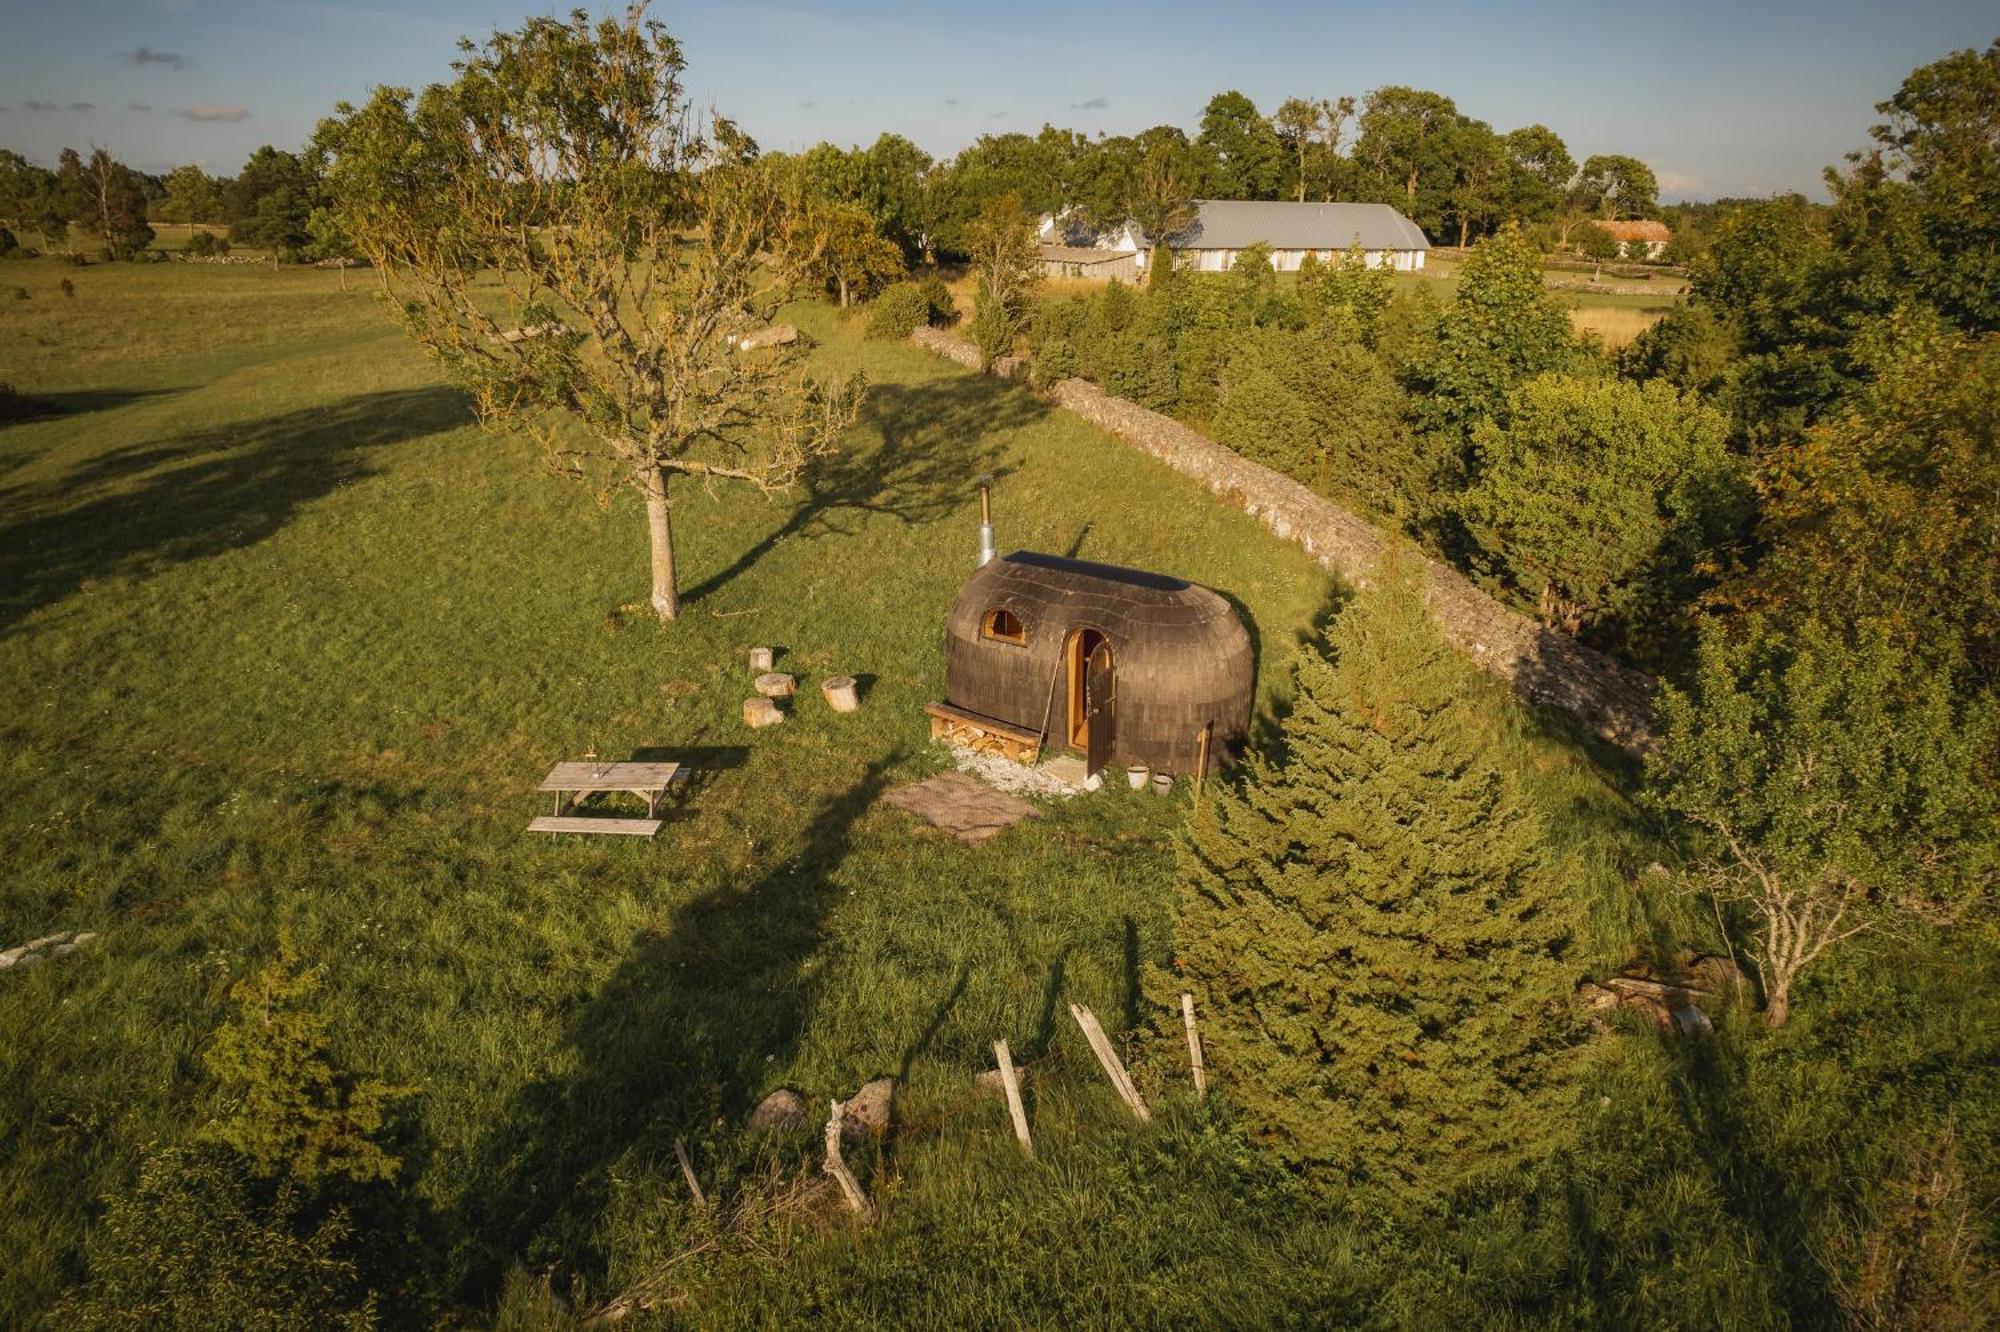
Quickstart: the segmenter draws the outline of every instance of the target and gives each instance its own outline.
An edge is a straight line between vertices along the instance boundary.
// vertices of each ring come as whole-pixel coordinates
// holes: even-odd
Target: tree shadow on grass
[[[784,1063],[805,1023],[814,988],[809,962],[822,948],[825,924],[843,890],[832,878],[850,850],[854,825],[877,800],[901,754],[892,754],[870,765],[855,783],[815,811],[798,852],[752,883],[712,887],[676,910],[666,931],[641,933],[622,964],[573,1017],[563,1042],[574,1052],[574,1069],[524,1085],[479,1149],[456,1229],[462,1247],[451,1266],[459,1297],[471,1305],[491,1301],[508,1266],[517,1261],[554,1275],[559,1290],[576,1278],[598,1285],[607,1269],[598,1234],[621,1159],[669,1160],[675,1135],[697,1136],[709,1125],[740,1126],[774,1064]]]
[[[372,473],[368,451],[471,423],[470,403],[456,391],[435,387],[355,395],[335,403],[207,429],[103,452],[52,482],[8,492],[6,525],[0,528],[0,635],[9,632],[24,616],[69,596],[90,579],[140,574],[255,544],[281,529],[301,506]]]
[[[974,481],[982,474],[1004,476],[1003,451],[994,435],[1039,421],[1051,410],[1047,403],[986,376],[966,376],[913,386],[883,385],[869,390],[860,419],[880,436],[879,443],[849,447],[817,461],[803,476],[792,510],[782,523],[722,568],[686,590],[685,599],[695,601],[719,591],[786,539],[851,534],[857,519],[886,514],[912,526],[938,521],[970,501]]]

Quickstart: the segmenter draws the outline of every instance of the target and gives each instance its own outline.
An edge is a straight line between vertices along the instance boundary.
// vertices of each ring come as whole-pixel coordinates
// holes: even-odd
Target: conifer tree
[[[1331,630],[1325,653],[1308,649],[1299,666],[1297,699],[1276,755],[1252,757],[1241,780],[1196,814],[1181,849],[1176,958],[1205,1013],[1203,1037],[1213,1075],[1261,1138],[1290,1164],[1355,1181],[1408,1204],[1547,1150],[1561,1139],[1580,1027],[1569,1001],[1573,978],[1563,960],[1578,919],[1550,868],[1538,819],[1478,731],[1469,666],[1452,654],[1426,616],[1415,569],[1395,559],[1378,588],[1347,608]]]

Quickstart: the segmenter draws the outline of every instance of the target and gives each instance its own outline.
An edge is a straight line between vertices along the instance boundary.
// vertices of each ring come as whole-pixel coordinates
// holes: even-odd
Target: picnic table
[[[681,767],[677,762],[610,762],[589,759],[556,763],[542,780],[537,789],[553,793],[553,815],[534,818],[528,831],[599,833],[654,836],[663,822],[658,817],[658,804]],[[615,791],[638,795],[647,802],[647,818],[565,817],[565,802],[573,809],[592,794]]]

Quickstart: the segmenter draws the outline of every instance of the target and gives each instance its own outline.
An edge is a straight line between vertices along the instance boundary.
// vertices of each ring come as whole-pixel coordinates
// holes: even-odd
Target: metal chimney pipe
[[[993,560],[997,554],[994,531],[991,516],[991,488],[994,478],[989,474],[978,478],[981,518],[979,533],[979,548],[977,565],[982,567]]]

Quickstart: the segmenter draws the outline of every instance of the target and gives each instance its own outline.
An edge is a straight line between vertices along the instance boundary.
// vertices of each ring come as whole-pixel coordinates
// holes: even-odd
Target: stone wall
[[[1448,565],[1428,558],[1428,604],[1447,639],[1529,700],[1567,710],[1604,739],[1637,753],[1649,745],[1655,683],[1649,676],[1503,605]],[[1367,586],[1389,545],[1389,538],[1365,521],[1287,477],[1239,455],[1173,419],[1107,393],[1088,381],[1068,378],[1055,386],[1052,397],[1063,407],[1189,477],[1264,522],[1276,535],[1299,543],[1325,567],[1354,586]],[[976,370],[980,358],[972,344],[935,328],[922,328],[912,336],[920,346]]]

